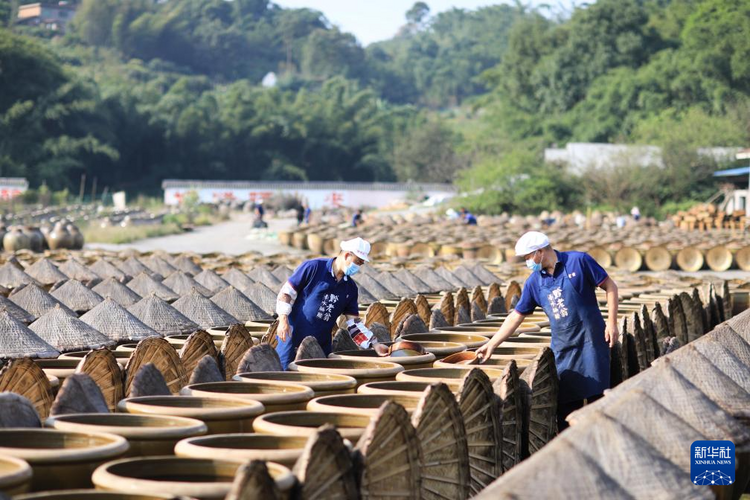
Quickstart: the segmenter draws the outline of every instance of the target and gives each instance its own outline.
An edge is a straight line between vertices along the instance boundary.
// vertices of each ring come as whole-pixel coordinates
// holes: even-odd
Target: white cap
[[[350,240],[342,241],[340,245],[341,250],[352,253],[358,257],[366,262],[370,262],[368,256],[371,249],[370,243],[359,237]]]
[[[544,234],[537,231],[531,231],[524,234],[517,242],[515,246],[515,250],[516,256],[524,256],[543,248],[544,248],[550,245],[549,238]]]

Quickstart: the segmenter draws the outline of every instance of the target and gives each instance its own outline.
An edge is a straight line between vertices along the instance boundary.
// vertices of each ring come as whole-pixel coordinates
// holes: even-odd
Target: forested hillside
[[[80,0],[77,15],[64,38],[13,23],[16,0],[0,0],[0,65],[0,175],[23,175],[37,187],[43,180],[54,189],[77,186],[81,173],[98,178],[99,185],[136,192],[157,192],[162,178],[453,181],[475,194],[466,202],[482,211],[533,211],[545,208],[639,203],[652,212],[682,201],[702,198],[714,188],[709,176],[717,166],[695,156],[695,147],[747,145],[750,79],[750,3],[740,0],[600,0],[565,17],[518,3],[432,14],[427,3],[418,2],[404,14],[404,25],[393,39],[363,47],[353,36],[331,25],[322,13],[307,9],[284,9],[266,0]],[[575,178],[541,162],[543,148],[571,141],[623,142],[657,144],[665,150],[665,168],[641,169],[626,164]],[[273,89],[260,84],[270,71],[278,77]]]

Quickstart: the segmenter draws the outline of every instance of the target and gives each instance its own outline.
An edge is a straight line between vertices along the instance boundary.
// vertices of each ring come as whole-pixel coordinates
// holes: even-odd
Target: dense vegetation
[[[265,0],[79,0],[79,11],[65,37],[51,38],[49,32],[13,25],[15,0],[0,0],[0,37],[0,176],[25,175],[34,186],[77,189],[81,173],[103,186],[135,192],[156,192],[162,178],[453,181],[471,193],[466,203],[482,212],[525,211],[590,205],[623,208],[634,202],[650,213],[711,194],[710,173],[718,166],[694,153],[697,147],[746,145],[750,119],[750,4],[741,0],[601,0],[561,18],[517,3],[468,11],[456,9],[432,16],[426,3],[418,2],[407,12],[404,26],[393,39],[362,47],[352,35],[333,27],[319,11],[281,8]],[[640,168],[624,163],[577,178],[541,160],[543,148],[572,141],[648,143],[664,147],[664,167]],[[260,84],[270,71],[278,76],[272,88]]]

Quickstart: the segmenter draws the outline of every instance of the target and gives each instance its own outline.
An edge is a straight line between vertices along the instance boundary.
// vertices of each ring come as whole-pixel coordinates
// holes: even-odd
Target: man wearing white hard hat
[[[549,318],[552,331],[551,347],[554,353],[559,380],[558,413],[558,427],[560,431],[567,427],[566,416],[587,403],[599,398],[610,385],[610,349],[616,343],[619,333],[617,324],[618,302],[618,289],[616,284],[592,257],[583,252],[560,252],[553,249],[547,236],[539,232],[534,231],[524,234],[518,241],[515,248],[516,255],[524,258],[532,273],[526,282],[520,299],[515,308],[508,316],[499,330],[486,345],[477,350],[477,355],[483,361],[489,359],[494,349],[513,334],[527,316],[540,306]],[[595,293],[597,286],[606,292],[609,318],[604,322]]]
[[[365,263],[369,262],[370,244],[360,237],[340,243],[341,250],[337,257],[313,259],[302,263],[283,286],[277,298],[276,310],[279,321],[277,332],[279,341],[276,349],[284,369],[293,361],[298,347],[305,337],[314,336],[327,356],[331,352],[332,330],[341,314],[347,315],[347,326],[354,341],[363,348],[373,347],[381,354],[384,346],[378,344],[371,331],[359,320],[358,299],[358,289],[356,283],[351,279]]]

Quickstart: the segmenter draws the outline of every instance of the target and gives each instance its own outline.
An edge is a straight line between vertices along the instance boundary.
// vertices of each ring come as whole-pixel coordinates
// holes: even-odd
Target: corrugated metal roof
[[[745,176],[750,175],[750,166],[745,167],[741,167],[730,169],[718,171],[714,172],[713,177],[724,177],[741,176]]]
[[[243,189],[266,190],[283,190],[287,191],[302,190],[356,190],[379,191],[425,191],[455,192],[456,188],[450,184],[426,183],[401,183],[337,182],[303,182],[281,181],[221,181],[165,179],[162,183],[162,189],[176,188],[181,189]]]

